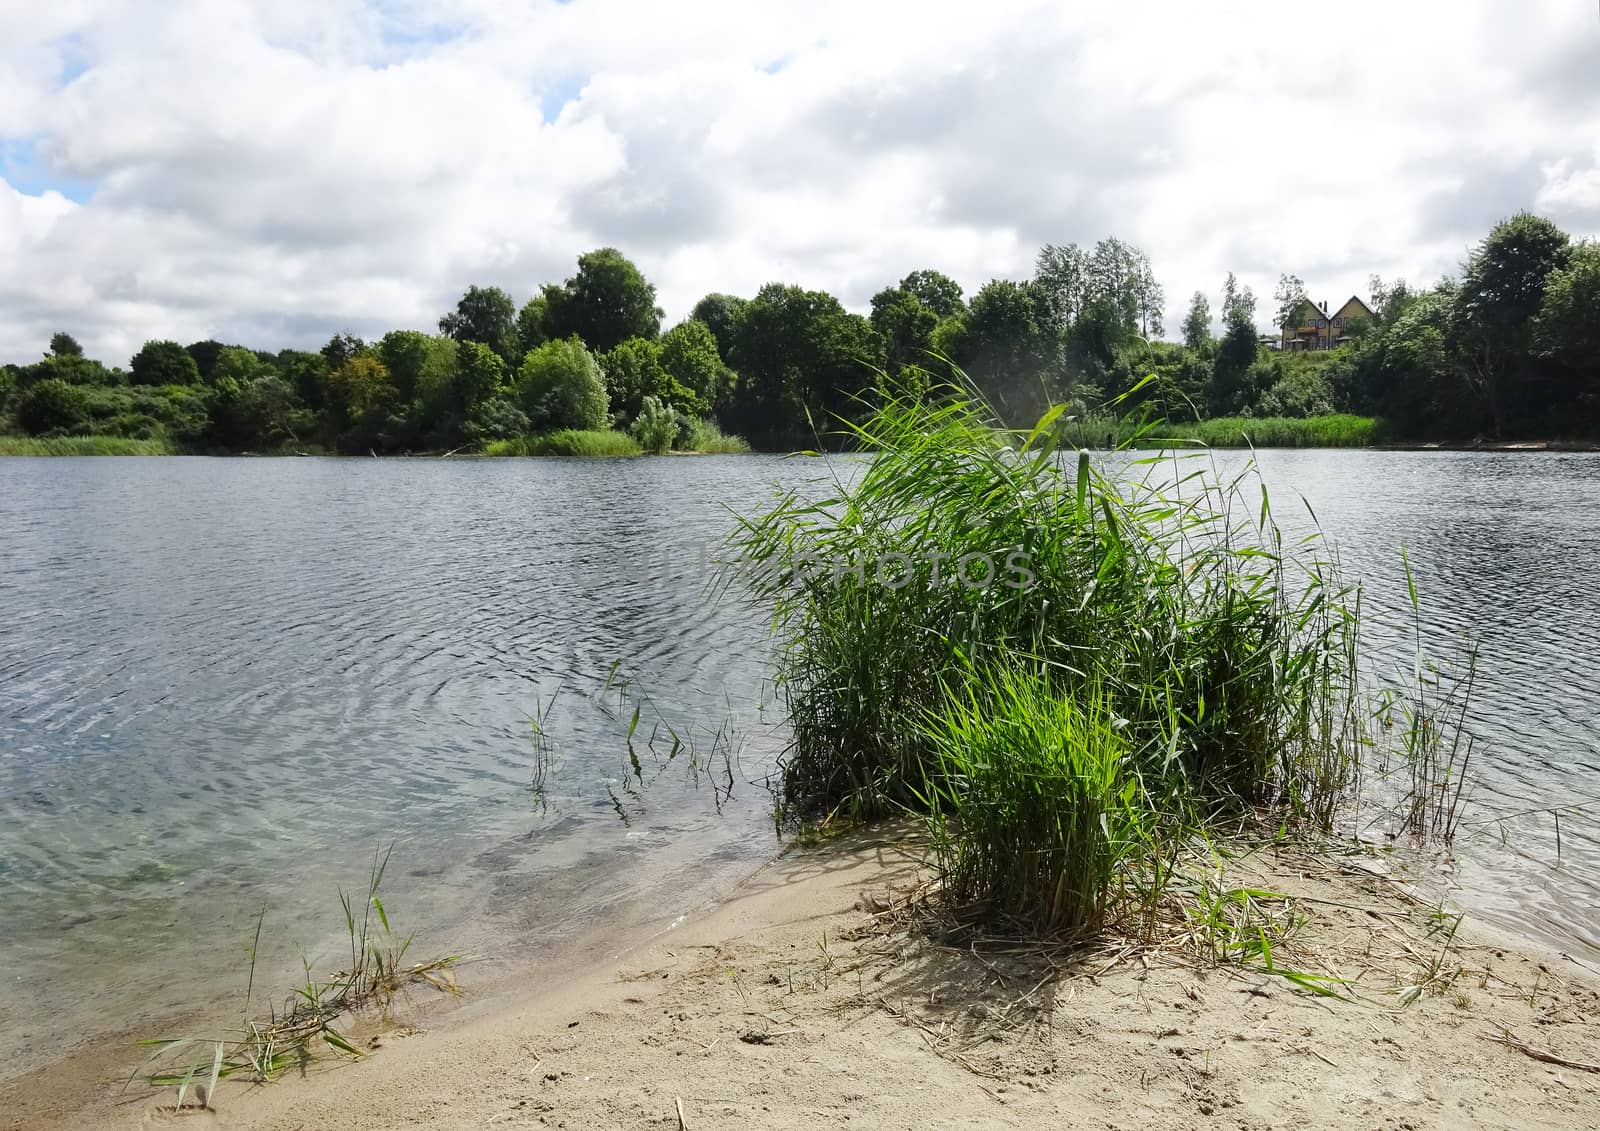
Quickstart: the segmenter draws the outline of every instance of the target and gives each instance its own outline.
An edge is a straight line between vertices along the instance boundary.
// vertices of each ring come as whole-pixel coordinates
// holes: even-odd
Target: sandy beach
[[[402,1007],[387,1027],[350,1029],[371,1051],[361,1061],[318,1061],[309,1072],[262,1088],[224,1081],[209,1111],[172,1112],[173,1092],[118,1096],[109,1079],[88,1110],[12,1109],[7,1127],[122,1129],[165,1125],[291,1131],[320,1128],[651,1127],[1266,1127],[1405,1128],[1476,1126],[1589,1128],[1600,1124],[1600,980],[1591,961],[1512,939],[1469,920],[1459,927],[1365,855],[1254,852],[1229,864],[1226,881],[1293,897],[1280,912],[1303,921],[1275,953],[1276,966],[1315,975],[1342,997],[1320,996],[1265,970],[1213,961],[1180,920],[1153,931],[1146,940],[1057,953],[950,933],[907,901],[926,881],[919,842],[907,833],[883,833],[787,854],[741,885],[726,902],[614,960],[500,1008],[424,1032]]]

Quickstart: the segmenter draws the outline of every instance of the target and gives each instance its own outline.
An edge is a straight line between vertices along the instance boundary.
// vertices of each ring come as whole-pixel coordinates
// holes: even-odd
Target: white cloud
[[[32,155],[27,178],[0,166],[0,358],[34,357],[54,329],[69,329],[107,360],[122,360],[150,335],[314,346],[335,331],[430,325],[469,282],[499,283],[519,298],[568,273],[579,251],[614,243],[639,260],[674,318],[710,289],[747,293],[773,278],[832,290],[860,310],[874,291],[918,266],[946,269],[971,290],[992,276],[1026,276],[1038,245],[1118,235],[1147,248],[1169,293],[1169,331],[1195,288],[1215,294],[1229,269],[1266,296],[1280,270],[1301,274],[1317,297],[1338,301],[1374,272],[1426,281],[1455,266],[1492,221],[1523,206],[1545,209],[1579,235],[1599,227],[1600,31],[1592,8],[1551,0],[1506,7],[1487,0],[1400,4],[1362,0],[1299,14],[1266,3],[1071,5],[990,0],[984,4],[916,3],[572,0],[179,0],[158,6],[103,0],[58,0],[43,16],[0,7],[0,151]],[[46,187],[93,186],[82,205]]]

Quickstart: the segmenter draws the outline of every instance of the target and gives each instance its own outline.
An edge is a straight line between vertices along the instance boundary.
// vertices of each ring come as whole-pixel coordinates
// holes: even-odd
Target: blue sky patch
[[[57,172],[39,153],[36,141],[32,139],[11,139],[0,137],[0,176],[16,190],[29,195],[41,195],[47,191],[53,190],[78,203],[87,203],[93,195],[96,186],[92,182]]]

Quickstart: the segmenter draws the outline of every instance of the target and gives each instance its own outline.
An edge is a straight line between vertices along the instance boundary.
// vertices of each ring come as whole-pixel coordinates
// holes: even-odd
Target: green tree
[[[1220,416],[1252,411],[1259,390],[1252,388],[1248,378],[1259,349],[1258,332],[1255,323],[1256,298],[1248,286],[1240,287],[1231,271],[1225,281],[1222,309],[1223,335],[1218,345],[1209,400],[1211,415]]]
[[[1192,350],[1201,350],[1210,343],[1210,321],[1211,315],[1209,303],[1203,292],[1197,291],[1193,294],[1183,325],[1183,339],[1185,346]]]
[[[881,344],[867,319],[848,313],[833,295],[773,282],[763,287],[744,309],[732,360],[740,378],[734,415],[737,429],[747,434],[803,432],[812,428],[831,431],[837,419],[850,417],[860,406],[856,398],[874,385],[874,371],[882,365]]]
[[[352,358],[329,375],[328,392],[330,407],[341,416],[346,425],[369,423],[393,403],[395,393],[388,369],[379,358],[364,352]]]
[[[960,329],[954,357],[1011,427],[1027,427],[1036,422],[1048,406],[1065,395],[1060,340],[1051,328],[1050,303],[1031,284],[995,279],[975,293]]]
[[[1508,417],[1534,416],[1547,408],[1530,387],[1530,352],[1532,323],[1543,302],[1547,278],[1567,265],[1571,252],[1569,237],[1547,219],[1524,212],[1496,225],[1470,256],[1452,306],[1452,338],[1467,363],[1467,370],[1487,406],[1494,435],[1502,435]]]
[[[700,415],[708,410],[707,402],[694,391],[677,381],[664,365],[666,352],[664,343],[636,337],[625,340],[600,359],[611,410],[620,424],[626,425],[638,415],[646,398],[653,397],[686,415]]]
[[[540,293],[529,300],[517,314],[516,331],[519,347],[523,355],[550,340],[549,323],[549,292],[555,288],[547,284]]]
[[[292,387],[269,367],[263,367],[254,378],[236,377],[227,372],[229,350],[225,350],[214,374],[207,437],[210,444],[230,450],[272,449],[296,438],[302,419]],[[253,360],[260,362],[249,350],[238,350]]]
[[[607,428],[609,407],[605,384],[599,364],[580,339],[575,336],[548,342],[527,354],[519,373],[517,392],[520,405],[534,428],[542,430],[569,428],[595,430]]]
[[[545,289],[548,337],[556,339],[576,334],[589,348],[603,354],[630,337],[655,338],[659,333],[661,313],[656,307],[656,289],[646,281],[639,269],[615,248],[602,248],[579,256],[577,273],[559,286]]]
[[[391,383],[399,400],[407,403],[415,401],[419,412],[431,416],[449,412],[454,406],[452,389],[459,349],[464,343],[446,337],[434,336],[412,330],[398,330],[387,333],[377,344],[376,354],[389,371]]]
[[[130,378],[134,385],[154,386],[199,384],[201,380],[199,370],[192,356],[178,342],[153,340],[146,343],[130,362]]]
[[[1417,437],[1456,438],[1477,434],[1487,416],[1487,407],[1456,358],[1451,342],[1453,295],[1447,290],[1413,296],[1385,328],[1376,350],[1380,389],[1375,400],[1379,410],[1402,435]]]
[[[459,342],[476,342],[486,345],[505,361],[514,362],[517,356],[517,312],[514,302],[506,292],[497,287],[479,287],[473,284],[458,302],[456,309],[440,318],[439,328],[444,335]]]
[[[361,338],[348,334],[337,334],[321,348],[321,353],[331,371],[340,369],[352,359],[365,353],[367,349],[366,344]]]
[[[209,382],[218,359],[223,349],[227,348],[224,343],[211,339],[190,343],[185,349],[195,361],[202,381]]]
[[[73,433],[86,431],[91,419],[91,404],[90,395],[83,386],[69,384],[56,378],[38,382],[22,392],[18,400],[15,413],[18,424],[26,433],[36,436]]]
[[[55,357],[82,357],[84,352],[81,346],[72,335],[64,332],[56,332],[50,340],[49,353]]]
[[[463,413],[479,402],[496,396],[506,389],[506,372],[504,362],[486,344],[475,342],[458,342],[453,388],[453,408]]]
[[[276,367],[262,360],[254,351],[241,347],[224,347],[219,351],[211,368],[209,382],[214,385],[224,380],[245,383],[276,375]]]
[[[284,350],[279,353],[276,360],[278,370],[294,391],[297,398],[312,411],[320,411],[326,403],[330,369],[327,360],[322,354],[298,350]]]
[[[1046,244],[1036,256],[1034,285],[1046,323],[1059,335],[1065,335],[1081,315],[1087,299],[1088,279],[1087,256],[1075,243],[1062,246]]]
[[[1276,310],[1274,325],[1280,329],[1290,326],[1301,306],[1307,299],[1304,283],[1299,277],[1288,274],[1281,274],[1274,295]]]
[[[915,293],[902,286],[881,291],[871,299],[871,323],[884,343],[886,370],[890,377],[897,377],[904,366],[911,365],[923,366],[927,363],[933,334],[939,322],[938,314],[926,306]]]
[[[963,290],[954,280],[936,270],[920,269],[908,273],[902,281],[899,289],[913,296],[925,307],[941,319],[957,314],[965,309]]]
[[[1600,243],[1585,241],[1574,246],[1565,266],[1553,270],[1547,280],[1539,312],[1534,323],[1534,345],[1539,352],[1593,378],[1600,376]]]
[[[738,326],[747,305],[747,300],[732,295],[713,293],[707,295],[694,305],[690,318],[707,326],[715,339],[720,355],[725,361],[731,359],[738,334]]]
[[[693,393],[708,406],[723,401],[726,386],[731,376],[723,361],[717,340],[708,326],[699,320],[689,319],[672,328],[661,339],[660,364],[673,380]]]

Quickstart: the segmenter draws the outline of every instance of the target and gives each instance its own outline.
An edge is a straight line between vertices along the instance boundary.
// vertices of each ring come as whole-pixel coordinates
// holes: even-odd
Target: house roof
[[[1355,295],[1352,295],[1338,310],[1336,313],[1341,314],[1353,303],[1357,304],[1366,315],[1370,317],[1374,317],[1375,313],[1368,304]]]
[[[1369,305],[1354,294],[1332,313],[1326,308],[1307,297],[1302,299],[1300,305],[1295,308],[1295,313],[1299,314],[1307,305],[1315,312],[1316,316],[1327,319],[1343,314],[1351,303],[1355,303],[1367,317],[1376,317]]]

